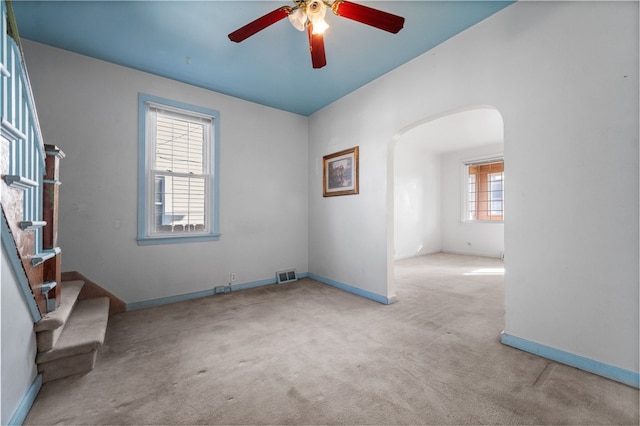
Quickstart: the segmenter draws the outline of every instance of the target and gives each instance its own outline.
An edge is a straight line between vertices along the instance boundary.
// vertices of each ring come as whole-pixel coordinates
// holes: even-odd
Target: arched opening
[[[469,191],[469,164],[504,160],[504,127],[501,115],[497,109],[489,106],[474,106],[447,112],[420,120],[398,131],[389,147],[389,153],[388,246],[388,293],[396,296],[395,266],[398,261],[436,253],[444,253],[495,258],[501,258],[504,253],[504,222],[501,215],[498,220],[473,220],[467,211],[475,205],[469,201],[474,197]],[[488,194],[498,194],[503,203],[502,180]]]

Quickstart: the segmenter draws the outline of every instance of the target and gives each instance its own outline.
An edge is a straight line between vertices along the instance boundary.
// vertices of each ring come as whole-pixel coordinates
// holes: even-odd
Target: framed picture
[[[359,147],[355,147],[334,153],[323,157],[323,197],[333,196],[359,194],[359,161],[358,157],[359,153]]]

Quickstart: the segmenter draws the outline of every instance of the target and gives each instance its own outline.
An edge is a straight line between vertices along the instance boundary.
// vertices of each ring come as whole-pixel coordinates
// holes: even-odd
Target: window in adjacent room
[[[170,243],[218,239],[216,159],[218,112],[140,94],[140,144],[138,238],[140,244]]]
[[[465,189],[466,195],[465,200],[466,204],[465,221],[502,221],[504,217],[504,162],[502,158],[465,163],[466,178]]]

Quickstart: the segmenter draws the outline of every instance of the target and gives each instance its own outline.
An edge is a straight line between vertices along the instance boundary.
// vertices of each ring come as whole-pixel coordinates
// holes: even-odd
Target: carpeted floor
[[[503,324],[504,291],[501,260],[476,257],[439,254],[396,262],[398,302],[388,307],[308,279],[120,314],[111,318],[105,344],[98,356],[97,366],[91,373],[45,384],[24,424],[577,424],[639,424],[638,390],[588,373],[549,361],[498,343]]]

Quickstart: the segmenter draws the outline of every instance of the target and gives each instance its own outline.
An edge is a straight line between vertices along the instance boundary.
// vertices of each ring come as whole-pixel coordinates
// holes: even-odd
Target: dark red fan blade
[[[351,2],[346,1],[336,1],[333,5],[332,10],[336,15],[357,21],[395,34],[399,32],[403,27],[405,19],[403,17]]]
[[[260,31],[288,16],[291,10],[291,7],[283,6],[255,20],[233,32],[228,35],[230,40],[236,42],[240,42],[246,39]]]
[[[312,24],[308,24],[308,32],[310,49],[313,68],[323,68],[326,64],[326,60],[324,44],[323,35],[321,34],[312,34],[313,26]]]

